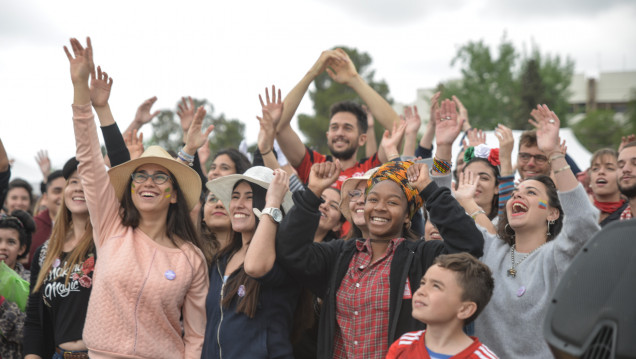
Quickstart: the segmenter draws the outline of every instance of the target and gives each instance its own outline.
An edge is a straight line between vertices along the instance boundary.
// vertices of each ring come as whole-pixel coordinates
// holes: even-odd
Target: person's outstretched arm
[[[404,136],[407,125],[406,121],[402,121],[394,123],[391,133],[388,129],[384,131],[382,140],[381,141],[381,151],[386,154],[387,161],[395,160],[399,160],[401,157],[398,150],[398,147]]]
[[[370,158],[378,151],[378,147],[376,138],[375,133],[375,126],[374,128],[375,122],[373,116],[366,106],[363,107],[367,115],[367,123],[368,127],[367,132],[367,139],[365,145],[365,157]]]
[[[142,103],[138,108],[134,119],[123,134],[124,138],[129,137],[133,130],[139,130],[144,124],[148,123],[155,117],[160,113],[160,111],[150,112],[153,105],[157,100],[157,96],[153,96]]]
[[[323,52],[307,73],[302,78],[298,84],[288,93],[284,100],[285,105],[280,120],[276,125],[277,133],[276,138],[282,149],[290,164],[295,167],[299,166],[305,155],[305,147],[297,133],[291,127],[291,121],[301,101],[309,86],[315,79],[319,75],[324,72],[326,68],[336,62],[346,61],[346,58],[334,50],[328,50]]]
[[[435,136],[437,147],[434,158],[434,162],[433,175],[441,175],[450,173],[452,162],[452,145],[462,129],[462,124],[459,120],[455,103],[449,100],[444,100],[441,105],[440,109],[435,112]]]
[[[262,117],[257,117],[260,125],[260,129],[257,140],[257,146],[265,166],[274,170],[280,168],[280,165],[274,153],[274,143],[276,131],[275,127],[275,123],[279,122],[284,106],[281,100],[281,92],[279,88],[277,98],[275,86],[272,86],[272,96],[271,101],[268,89],[265,89],[265,93],[266,101],[264,102],[260,94],[259,98],[262,108]]]
[[[245,255],[244,264],[244,269],[247,275],[254,278],[260,278],[264,276],[273,268],[276,258],[275,241],[278,225],[270,215],[261,215],[259,223]],[[273,175],[273,179],[267,191],[265,204],[265,208],[280,208],[284,197],[289,189],[289,176],[283,169],[275,169]]]
[[[404,144],[402,154],[404,156],[415,156],[415,152],[418,132],[421,126],[421,119],[418,112],[417,106],[413,106],[413,108],[406,106],[404,113],[404,118],[406,122],[406,128],[404,138]]]

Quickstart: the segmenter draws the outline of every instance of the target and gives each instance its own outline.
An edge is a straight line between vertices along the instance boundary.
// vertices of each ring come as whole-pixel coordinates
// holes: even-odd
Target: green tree
[[[207,111],[206,117],[203,122],[203,129],[212,124],[216,127],[210,137],[210,148],[213,153],[227,147],[238,147],[238,145],[244,137],[245,125],[241,122],[235,119],[226,119],[224,113],[214,116],[214,107],[207,99],[193,99],[195,109],[203,105]],[[183,137],[182,131],[177,114],[179,102],[175,106],[174,110],[162,110],[155,121],[152,122],[153,134],[149,144],[156,144],[161,146],[168,150],[178,151],[182,145]]]
[[[615,113],[611,110],[594,110],[586,114],[585,118],[573,125],[572,128],[578,140],[591,152],[606,147],[617,148],[620,142],[623,130],[623,126],[620,122],[615,120]]]
[[[450,65],[460,65],[462,77],[460,81],[450,81],[439,86],[445,97],[458,96],[469,111],[471,123],[474,127],[490,129],[501,123],[516,129],[531,128],[527,121],[530,109],[541,103],[545,103],[559,115],[564,123],[568,107],[568,89],[573,72],[574,64],[570,58],[563,60],[558,56],[542,55],[537,46],[533,44],[530,54],[522,55],[515,48],[513,44],[504,34],[495,54],[483,41],[471,42],[460,47]]]
[[[315,89],[308,92],[313,104],[315,115],[299,114],[298,119],[299,128],[305,137],[308,144],[317,151],[324,153],[328,153],[327,143],[325,134],[328,128],[330,118],[329,113],[330,106],[336,102],[345,101],[353,101],[363,104],[357,93],[347,86],[333,82],[327,74],[323,73],[314,80]],[[389,96],[389,88],[385,80],[375,81],[375,71],[371,69],[372,59],[370,55],[365,52],[361,52],[354,48],[350,48],[342,46],[336,46],[347,52],[361,77],[376,91],[390,103],[393,101]],[[376,131],[379,131],[381,126],[376,126]],[[358,154],[363,155],[365,151],[359,151]],[[376,138],[380,134],[376,132]]]

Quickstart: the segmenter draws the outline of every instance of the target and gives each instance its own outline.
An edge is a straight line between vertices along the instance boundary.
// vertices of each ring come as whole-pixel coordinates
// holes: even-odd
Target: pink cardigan
[[[201,251],[189,242],[177,248],[170,248],[159,245],[139,229],[123,226],[119,214],[120,204],[111,185],[101,154],[93,113],[90,105],[73,106],[74,125],[77,148],[78,171],[81,178],[94,232],[94,239],[97,251],[97,261],[93,278],[93,285],[83,335],[91,358],[200,358],[206,325],[205,301],[209,285],[206,262]],[[183,337],[180,320],[183,314]]]

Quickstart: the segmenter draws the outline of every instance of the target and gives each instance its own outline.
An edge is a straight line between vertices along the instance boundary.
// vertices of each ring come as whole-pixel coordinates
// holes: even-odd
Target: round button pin
[[[518,297],[519,297],[523,296],[526,291],[526,290],[525,286],[521,286],[517,291],[517,293],[516,293]]]
[[[176,276],[175,272],[171,270],[167,270],[164,274],[165,278],[169,280],[173,280],[177,277]]]
[[[238,293],[236,293],[240,296],[238,297],[244,297],[246,293],[246,290],[244,285],[240,285],[238,289]]]
[[[60,266],[61,262],[59,258],[55,259],[55,260],[53,264],[53,267],[56,268]]]

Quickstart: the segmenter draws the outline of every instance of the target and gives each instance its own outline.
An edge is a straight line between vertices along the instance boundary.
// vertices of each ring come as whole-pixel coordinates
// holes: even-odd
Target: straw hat
[[[267,167],[259,166],[250,167],[244,174],[234,174],[221,177],[207,182],[206,186],[223,204],[229,212],[229,206],[231,199],[233,189],[236,183],[243,180],[253,183],[263,188],[268,189],[270,184],[273,179],[273,170]],[[292,193],[288,190],[283,199],[282,206],[283,209],[287,214],[293,205]]]
[[[351,213],[349,207],[350,197],[349,192],[355,188],[362,181],[366,182],[376,172],[379,167],[375,167],[365,172],[362,176],[352,177],[349,178],[344,181],[341,188],[341,195],[340,210],[348,222],[352,223]]]
[[[129,190],[128,185],[132,174],[136,168],[145,164],[156,164],[165,167],[177,180],[180,190],[179,195],[183,195],[190,211],[199,201],[201,190],[201,177],[190,167],[175,160],[169,153],[159,146],[149,146],[139,158],[132,160],[111,168],[108,172],[112,186],[113,186],[117,197],[121,202],[125,190]]]

